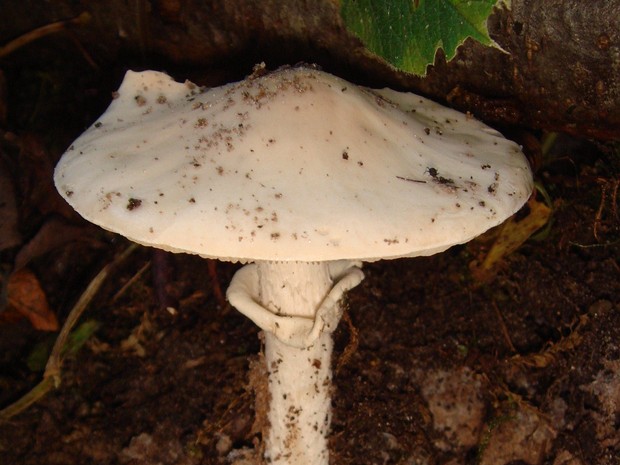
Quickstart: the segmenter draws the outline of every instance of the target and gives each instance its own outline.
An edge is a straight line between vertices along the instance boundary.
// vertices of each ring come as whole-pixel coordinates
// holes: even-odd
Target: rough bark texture
[[[156,67],[187,74],[194,79],[206,71],[212,73],[208,83],[240,77],[249,72],[253,63],[264,61],[271,67],[302,61],[316,62],[328,70],[361,84],[384,85],[417,91],[475,114],[487,122],[563,131],[582,136],[616,140],[620,137],[620,2],[616,0],[512,0],[512,10],[500,9],[489,20],[491,35],[507,53],[468,41],[460,50],[455,60],[447,64],[440,52],[427,78],[416,78],[397,72],[384,63],[369,56],[360,42],[346,31],[338,15],[338,3],[332,0],[210,0],[95,0],[91,1],[59,0],[52,2],[5,0],[0,21],[0,43],[5,43],[23,33],[50,22],[71,18],[85,11],[92,15],[87,26],[72,26],[69,33],[61,33],[66,38],[75,38],[102,70],[111,65]],[[14,54],[26,53],[21,49],[4,58],[9,61]],[[213,76],[215,69],[225,72]]]

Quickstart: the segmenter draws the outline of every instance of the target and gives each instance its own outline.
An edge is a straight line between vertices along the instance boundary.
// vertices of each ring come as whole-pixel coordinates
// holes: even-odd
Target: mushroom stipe
[[[247,263],[234,276],[227,293],[228,301],[263,329],[270,395],[264,457],[270,464],[327,464],[331,407],[330,396],[332,336],[342,314],[341,300],[345,292],[362,282],[361,262],[433,254],[467,241],[505,220],[522,206],[533,189],[531,170],[519,147],[479,121],[414,94],[360,87],[311,67],[288,67],[269,73],[256,74],[240,82],[205,90],[189,82],[179,83],[160,71],[128,72],[107,111],[65,152],[54,173],[58,191],[86,219],[139,243],[167,250]]]

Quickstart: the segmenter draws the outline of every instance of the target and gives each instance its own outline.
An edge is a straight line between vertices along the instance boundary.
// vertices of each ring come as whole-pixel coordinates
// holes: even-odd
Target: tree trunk
[[[176,72],[206,83],[239,78],[251,71],[252,64],[263,61],[270,67],[302,61],[318,63],[326,69],[358,83],[417,91],[472,113],[490,123],[518,125],[603,139],[620,139],[620,2],[616,0],[512,0],[511,10],[499,8],[489,20],[491,36],[507,53],[469,41],[464,44],[453,61],[446,63],[441,52],[425,79],[399,73],[369,54],[358,40],[346,31],[339,17],[337,1],[331,0],[151,0],[96,0],[85,2],[66,0],[43,2],[36,0],[4,0],[0,27],[0,43],[4,43],[34,28],[89,11],[92,19],[87,26],[69,26],[70,32],[102,70],[112,64],[158,68]],[[5,60],[22,53],[34,53],[33,47],[11,53]],[[227,71],[213,78],[213,69]],[[57,39],[50,47],[60,46]],[[67,43],[68,33],[61,33]]]

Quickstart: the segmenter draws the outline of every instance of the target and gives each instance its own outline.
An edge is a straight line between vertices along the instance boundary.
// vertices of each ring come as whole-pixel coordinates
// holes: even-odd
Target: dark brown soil
[[[338,331],[332,445],[333,464],[619,464],[620,334],[618,247],[595,242],[592,230],[601,198],[601,186],[578,175],[559,179],[554,192],[557,203],[551,230],[543,240],[531,240],[508,258],[492,283],[476,287],[467,268],[479,244],[457,247],[435,257],[399,260],[366,265],[366,280],[347,297],[351,326],[343,322]],[[219,307],[211,291],[206,261],[192,256],[173,256],[176,273],[168,288],[180,302],[176,316],[155,307],[149,272],[141,275],[115,303],[110,299],[152,256],[143,248],[114,274],[83,318],[100,322],[100,329],[64,367],[61,387],[28,410],[0,426],[0,462],[10,464],[122,463],[143,464],[223,464],[232,450],[252,446],[253,396],[247,389],[248,363],[260,349],[255,327],[232,309]],[[37,265],[40,274],[61,261],[45,278],[50,301],[65,310],[89,279],[74,274],[87,268],[91,274],[126,244],[103,234],[109,245],[103,250],[68,245]],[[41,374],[27,370],[25,360],[36,342],[47,338],[24,321],[0,326],[2,403],[6,405],[33,385]],[[226,284],[237,266],[224,263],[218,266],[219,281]],[[350,348],[358,333],[358,348]]]

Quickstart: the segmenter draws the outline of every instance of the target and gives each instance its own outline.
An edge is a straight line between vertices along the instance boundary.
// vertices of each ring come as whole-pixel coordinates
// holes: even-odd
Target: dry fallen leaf
[[[54,313],[50,309],[45,293],[41,287],[37,277],[27,267],[12,273],[7,284],[8,296],[8,310],[17,312],[27,318],[34,327],[39,330],[50,331],[57,331],[59,327],[57,319]]]
[[[17,178],[15,182],[21,198],[20,214],[25,218],[35,214],[50,214],[55,213],[71,219],[76,217],[75,211],[59,196],[53,182],[54,161],[41,138],[34,134],[27,133],[17,134],[6,132],[4,136],[4,142],[13,146],[18,152],[16,167]]]
[[[492,280],[499,266],[504,258],[519,248],[523,243],[548,222],[552,211],[549,207],[532,196],[522,210],[510,218],[497,229],[497,234],[492,245],[484,257],[469,266],[475,279],[481,282],[488,282]]]
[[[20,249],[15,258],[14,266],[16,270],[20,269],[26,266],[33,260],[47,253],[64,244],[80,240],[95,244],[97,243],[88,233],[88,229],[83,226],[78,226],[70,223],[60,216],[54,215],[47,219],[41,227]]]

